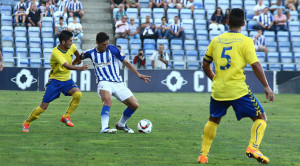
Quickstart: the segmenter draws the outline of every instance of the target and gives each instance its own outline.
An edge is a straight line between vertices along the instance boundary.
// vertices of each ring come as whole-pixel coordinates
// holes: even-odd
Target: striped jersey
[[[96,77],[96,80],[97,84],[101,81],[118,82],[122,82],[122,78],[120,74],[120,68],[119,61],[123,61],[125,59],[125,55],[120,52],[116,47],[112,45],[108,45],[108,47],[106,51],[102,52],[101,53],[97,51],[97,47],[94,48],[86,51],[84,53],[82,56],[83,59],[90,58],[93,63],[94,68]]]
[[[182,23],[179,23],[179,21],[176,25],[174,22],[171,26],[171,30],[175,33],[177,33],[180,29],[182,27]]]
[[[68,9],[72,11],[74,11],[82,9],[82,5],[81,2],[77,1],[78,2],[71,1],[69,4],[69,5]]]
[[[269,14],[269,13],[265,15],[264,13],[263,13],[259,15],[259,22],[260,22],[265,26],[269,26],[274,20],[274,19],[273,15]]]
[[[58,4],[57,2],[58,7],[58,11],[63,11],[65,10],[63,9],[68,7],[68,1],[67,0],[61,1],[63,0],[59,0]]]
[[[24,7],[26,11],[27,7],[25,2],[22,2],[24,3],[18,2],[15,7],[15,10],[19,10],[21,8],[19,7]]]
[[[262,34],[261,36],[257,38],[254,44],[256,46],[262,46],[266,45],[265,40],[265,38]],[[255,34],[252,39],[254,40],[256,36]]]

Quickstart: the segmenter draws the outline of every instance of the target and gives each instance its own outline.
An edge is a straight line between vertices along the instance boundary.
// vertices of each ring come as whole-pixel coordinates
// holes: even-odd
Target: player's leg
[[[198,162],[203,163],[207,163],[208,161],[208,154],[211,147],[211,145],[216,134],[217,128],[223,116],[226,115],[227,109],[229,108],[230,104],[229,102],[225,101],[217,101],[212,98],[211,97],[210,108],[210,116],[209,120],[205,125],[202,137],[202,143],[201,154],[198,159]]]

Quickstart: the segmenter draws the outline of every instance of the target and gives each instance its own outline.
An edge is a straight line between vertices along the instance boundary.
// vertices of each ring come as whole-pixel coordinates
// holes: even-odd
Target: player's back
[[[231,31],[220,35],[214,38],[210,44],[207,50],[205,58],[206,61],[214,61],[215,66],[216,74],[213,80],[212,91],[212,97],[217,100],[234,100],[243,96],[248,93],[248,87],[245,82],[244,67],[249,63],[250,65],[258,61],[257,59],[253,42],[251,38],[247,37],[240,33]]]

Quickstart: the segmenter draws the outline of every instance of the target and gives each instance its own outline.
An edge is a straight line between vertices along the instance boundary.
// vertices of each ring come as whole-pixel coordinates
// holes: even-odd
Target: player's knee
[[[138,102],[134,102],[136,103],[131,104],[131,106],[130,106],[132,110],[137,110],[139,106]]]
[[[72,98],[81,99],[82,97],[82,92],[81,91],[77,91],[75,92],[74,92],[72,96],[74,97]]]

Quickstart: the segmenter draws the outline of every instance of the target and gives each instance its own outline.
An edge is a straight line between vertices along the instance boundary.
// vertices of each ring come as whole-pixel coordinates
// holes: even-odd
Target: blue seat
[[[50,60],[51,56],[52,48],[44,48],[43,51],[43,55],[44,59],[46,59]]]
[[[296,63],[300,63],[300,53],[294,53],[294,62]]]
[[[259,61],[260,62],[264,63],[265,61],[265,53],[263,52],[256,52],[257,57]]]
[[[249,37],[253,38],[253,37],[257,35],[257,31],[250,31],[249,33]]]
[[[279,61],[279,53],[277,52],[269,52],[268,55],[268,59],[267,57],[268,61],[268,62],[273,63],[278,63]]]
[[[195,40],[195,32],[192,28],[192,30],[184,30],[185,32],[186,39]]]
[[[252,71],[252,68],[248,63],[244,69],[246,71]]]
[[[243,31],[242,29],[241,34],[242,34],[246,36],[249,36],[248,31]]]
[[[198,40],[198,49],[201,53],[201,51],[205,52],[206,51],[209,44],[209,41],[205,40]]]
[[[154,50],[151,50],[147,49],[149,50],[144,50],[144,55],[145,53],[146,59],[151,59],[150,58],[156,50],[152,49]],[[147,61],[148,60],[146,60],[146,61]]]
[[[41,67],[42,63],[41,58],[41,49],[39,48],[30,48],[29,52],[30,58],[30,66],[33,67]]]
[[[157,48],[159,48],[159,45],[162,44],[164,45],[164,49],[169,49],[169,40],[167,39],[157,39]]]
[[[156,43],[154,39],[144,39],[143,47],[146,51],[148,49],[151,50],[155,50],[156,48]]]
[[[124,50],[128,50],[128,39],[120,38],[118,38],[116,42],[116,46],[117,45],[121,46],[121,49]]]
[[[278,31],[277,34],[277,41],[282,42],[290,41],[289,40],[289,32],[285,31]]]
[[[202,62],[204,57],[206,53],[206,50],[202,51],[199,51],[199,56],[200,62]],[[198,47],[198,49],[199,49],[199,48]]]
[[[219,35],[222,33],[219,31],[210,31],[209,34],[209,39],[212,40],[214,40],[212,39]]]
[[[30,37],[29,40],[29,47],[32,48],[41,48],[41,39],[39,38],[34,37]]]
[[[248,0],[244,1],[244,10],[247,11],[247,15],[248,13],[248,11],[253,11],[253,9],[256,5],[256,2],[253,0]]]
[[[196,32],[196,36],[197,40],[208,40],[208,31],[206,30],[197,30]]]
[[[194,20],[192,19],[183,19],[182,22],[182,26],[184,30],[190,30],[194,29]]]
[[[277,52],[277,42],[273,41],[271,42],[267,42],[266,44],[269,52]]]
[[[242,3],[243,5],[242,0],[232,0],[231,3],[231,8],[241,8],[242,9],[243,8]]]
[[[29,27],[28,30],[28,36],[31,37],[40,37],[40,28],[38,27]]]
[[[17,59],[16,60],[19,68],[20,67],[28,67],[28,49],[26,48],[16,48],[16,55]]]
[[[291,36],[290,34],[291,38],[291,41],[292,43],[296,42],[300,42],[300,32],[291,32]]]
[[[216,6],[216,1],[214,0],[204,0],[204,8],[206,9],[215,10],[217,5]]]
[[[56,38],[56,46],[60,44],[59,38]]]
[[[4,62],[13,63],[13,65],[15,61],[14,60],[14,52],[15,52],[13,47],[3,47],[2,50],[3,60]]]
[[[2,37],[12,37],[13,35],[13,30],[12,26],[3,26],[2,25],[1,30]]]
[[[15,27],[14,31],[15,37],[26,37],[27,30],[26,27]]]
[[[251,10],[247,10],[246,19],[248,20],[252,20],[255,14],[254,15],[253,7]],[[256,2],[254,1],[253,1],[254,3]]]
[[[278,42],[279,52],[290,52],[290,42]]]
[[[131,59],[135,59],[134,58],[137,54],[139,51],[140,50],[135,49],[131,49],[130,54]]]
[[[128,18],[134,17],[132,18],[138,19],[138,9],[136,8],[128,8],[126,12]]]
[[[298,12],[296,11],[289,11],[290,15],[290,19],[294,20],[298,20]]]
[[[194,3],[195,8],[198,9],[203,8],[203,4],[202,0],[194,0],[193,5]]]
[[[293,54],[289,52],[287,53],[281,53],[281,62],[284,63],[292,63],[293,61]]]
[[[200,66],[199,62],[187,62],[187,69],[197,70],[201,67]]]
[[[51,17],[43,17],[42,22],[42,27],[51,27],[52,29],[53,25],[53,18]]]
[[[183,19],[192,19],[192,10],[190,9],[184,8],[180,10],[180,18]]]
[[[195,29],[198,30],[207,30],[207,24],[206,20],[197,20],[199,19],[195,20]]]
[[[222,9],[223,13],[223,15],[228,7],[229,9],[229,0],[218,0],[218,7],[220,7]]]
[[[205,10],[203,9],[197,9],[199,8],[195,9],[193,13],[194,19],[195,20],[205,20]],[[195,2],[194,3],[195,5]]]
[[[41,34],[42,37],[45,38],[52,38],[53,36],[53,28],[42,27]]]
[[[283,71],[295,71],[295,65],[293,64],[283,64],[282,67]]]
[[[254,29],[254,26],[258,25],[257,21],[253,20],[249,20],[248,22],[247,29],[248,27],[248,31],[253,31],[257,29]]]
[[[291,21],[287,22],[289,23],[289,31],[292,32],[299,32],[300,28],[299,25],[299,21]]]
[[[207,12],[207,20],[209,24],[209,20],[210,20],[212,16],[215,11],[215,10],[208,9]]]
[[[264,63],[261,64],[261,65],[264,70],[268,70],[268,65]]]
[[[184,62],[174,61],[173,64],[173,68],[176,69],[181,69],[181,70],[185,69],[185,63]]]
[[[131,49],[137,50],[142,48],[142,44],[141,39],[131,39],[129,43],[130,46],[130,50]]]
[[[81,39],[77,39],[79,40],[73,40],[73,42],[77,48],[77,49],[81,49],[81,45],[82,43]]]
[[[150,16],[151,19],[152,17],[152,10],[149,8],[141,8],[140,10],[140,14],[141,18],[146,18],[146,16]]]
[[[13,24],[13,20],[12,16],[10,16],[2,15],[1,18],[1,25],[4,26],[12,26]]]
[[[157,27],[159,25],[161,24],[161,18],[155,18],[154,21],[154,25],[155,23]]]
[[[165,17],[165,12],[163,8],[153,8],[153,18],[158,18],[161,19],[164,15]]]
[[[293,43],[292,44],[292,50],[295,54],[295,52],[300,52],[300,42],[295,42]]]
[[[182,40],[174,39],[172,39],[170,45],[172,50],[182,50]]]
[[[140,0],[140,7],[143,8],[147,8],[149,3],[149,0]]]
[[[169,8],[167,11],[167,18],[169,19],[173,19],[175,16],[179,16],[179,12],[177,8]]]
[[[197,61],[198,59],[198,51],[194,50],[189,50],[185,52],[187,62],[188,61]]]
[[[182,50],[173,50],[172,52],[172,56],[173,60],[178,61],[183,61],[184,59],[184,51]]]
[[[196,50],[196,41],[194,40],[185,40],[184,43],[184,49],[187,50]]]
[[[150,59],[146,59],[146,69],[152,69],[152,63]]]
[[[0,6],[1,15],[3,16],[4,15],[11,16],[12,14],[12,7],[7,5],[8,6]]]
[[[42,38],[42,42],[43,48],[53,48],[54,46],[54,38]]]
[[[1,40],[2,40],[2,47],[13,47],[14,39],[13,37],[7,37],[3,36]]]
[[[68,20],[68,24],[73,23],[74,22],[73,17],[69,17]],[[78,16],[77,18],[77,22],[80,23],[80,20]]]
[[[269,69],[273,71],[280,71],[281,69],[281,65],[279,64],[269,64]]]
[[[264,34],[266,42],[273,41],[275,41],[275,32],[273,31],[264,31]]]
[[[19,48],[23,48],[27,47],[27,38],[25,37],[16,37],[15,40],[15,47],[17,48],[21,47]]]

